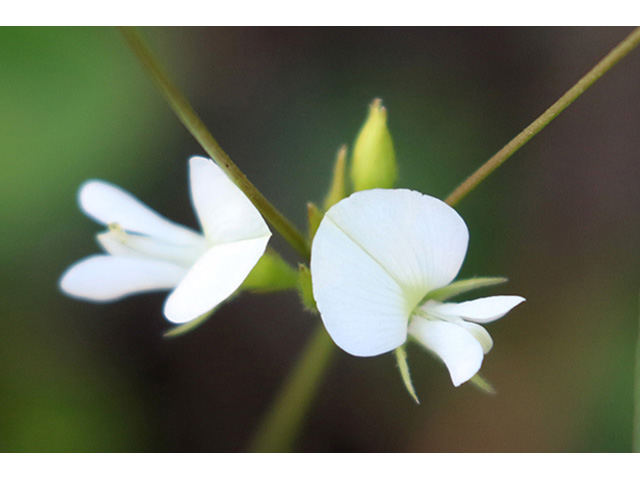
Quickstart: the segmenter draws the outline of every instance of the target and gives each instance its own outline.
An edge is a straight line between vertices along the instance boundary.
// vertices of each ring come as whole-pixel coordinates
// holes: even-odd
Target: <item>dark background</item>
[[[1,288],[0,371],[0,449],[6,451],[242,451],[319,319],[303,313],[295,292],[268,296],[246,295],[225,305],[208,323],[186,336],[164,341],[163,294],[138,296],[106,306],[84,303],[62,296],[56,283],[67,265],[98,250],[94,238],[100,227],[80,213],[75,197],[78,186],[87,178],[101,178],[120,185],[172,220],[196,227],[188,196],[186,158],[203,152],[170,111],[114,30],[87,28],[1,28],[0,33]],[[414,405],[402,386],[392,354],[363,360],[338,351],[304,428],[298,449],[305,451],[626,451],[630,450],[634,348],[637,333],[640,254],[640,50],[627,57],[457,207],[471,230],[470,250],[460,276],[505,275],[511,282],[486,294],[522,294],[528,302],[489,328],[496,344],[481,369],[499,393],[489,397],[468,384],[454,389],[443,366],[413,344],[407,351],[421,405]],[[627,28],[193,28],[142,30],[223,147],[264,194],[303,229],[306,201],[323,199],[337,147],[352,143],[373,97],[382,97],[387,108],[400,168],[399,185],[442,197],[556,100],[631,30]],[[272,244],[295,265],[296,255],[275,235]]]

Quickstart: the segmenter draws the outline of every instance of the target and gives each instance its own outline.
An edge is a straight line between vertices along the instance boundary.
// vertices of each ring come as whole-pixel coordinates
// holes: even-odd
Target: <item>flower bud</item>
[[[369,115],[356,140],[351,167],[351,177],[355,191],[377,188],[393,188],[396,177],[396,160],[392,139],[386,124],[387,113],[380,99],[375,99],[370,106]]]

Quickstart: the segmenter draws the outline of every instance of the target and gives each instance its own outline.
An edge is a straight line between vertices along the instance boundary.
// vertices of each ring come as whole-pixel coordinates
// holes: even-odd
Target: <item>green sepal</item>
[[[507,282],[509,279],[502,277],[478,277],[473,279],[460,280],[450,283],[450,284],[427,293],[420,303],[423,303],[428,300],[443,301],[466,292],[480,288],[487,287]]]
[[[336,158],[333,173],[332,183],[323,204],[324,210],[326,211],[332,206],[347,196],[345,175],[346,167],[347,148],[344,144],[338,151]]]
[[[323,217],[325,215],[314,203],[310,202],[307,205],[308,225],[309,239],[312,241]]]
[[[471,384],[483,392],[487,394],[495,395],[496,391],[492,385],[485,379],[479,374],[477,374],[469,380]]]
[[[297,288],[298,282],[298,274],[295,269],[284,260],[278,253],[271,249],[267,249],[265,253],[260,259],[239,288],[240,290],[249,291],[253,293],[268,293],[293,289]]]
[[[395,354],[397,361],[398,366],[405,388],[416,403],[416,404],[420,404],[420,402],[415,391],[412,381],[407,360],[407,356],[404,344],[403,345],[395,349]]]
[[[302,302],[305,309],[313,312],[317,312],[317,306],[313,295],[311,275],[309,268],[303,264],[299,264],[299,276],[298,291]]]
[[[180,336],[189,332],[200,326],[210,317],[211,317],[217,308],[215,308],[200,316],[195,319],[185,323],[176,326],[171,328],[162,334],[164,338],[174,338]]]

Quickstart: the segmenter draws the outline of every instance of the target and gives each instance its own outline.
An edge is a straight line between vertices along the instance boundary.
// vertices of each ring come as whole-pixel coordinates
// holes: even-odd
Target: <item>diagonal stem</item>
[[[131,27],[119,27],[121,32],[130,48],[150,76],[182,123],[212,159],[217,163],[252,202],[264,217],[301,256],[308,263],[310,256],[310,248],[306,237],[280,212],[268,201],[233,162],[216,141],[195,111],[189,102],[176,85],[169,77],[135,28]]]
[[[455,205],[518,150],[545,127],[604,74],[629,53],[640,43],[640,28],[636,28],[620,43],[548,109],[492,157],[452,192],[445,200],[451,206]]]

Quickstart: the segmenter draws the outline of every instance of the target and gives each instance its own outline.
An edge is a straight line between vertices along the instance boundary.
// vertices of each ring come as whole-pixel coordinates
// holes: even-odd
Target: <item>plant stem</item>
[[[177,86],[169,77],[134,27],[119,27],[128,45],[155,83],[179,119],[207,153],[227,174],[252,202],[264,217],[301,256],[308,263],[310,256],[310,248],[306,237],[282,214],[265,198],[234,163],[219,145]]]
[[[299,432],[302,426],[302,422],[319,387],[320,381],[330,362],[335,348],[323,325],[319,325],[313,334],[302,355],[297,362],[285,385],[265,416],[249,448],[250,452],[288,452],[292,451]]]
[[[452,192],[445,200],[449,205],[455,205],[519,149],[538,133],[612,67],[635,48],[640,42],[640,28],[636,28],[620,43],[548,109],[492,157]]]

